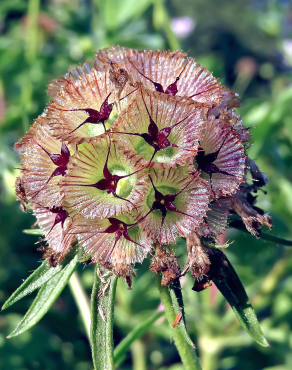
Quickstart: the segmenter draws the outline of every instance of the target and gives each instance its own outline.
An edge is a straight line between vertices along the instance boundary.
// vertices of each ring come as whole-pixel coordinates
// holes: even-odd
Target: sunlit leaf
[[[41,286],[45,283],[55,275],[62,270],[63,266],[59,265],[56,267],[49,267],[46,259],[20,286],[10,297],[5,303],[1,309],[6,309],[25,296],[29,294]]]
[[[27,312],[23,318],[12,333],[8,337],[8,338],[16,336],[24,332],[29,329],[37,323],[49,310],[53,304],[59,296],[66,285],[71,276],[79,264],[80,252],[75,255],[75,256],[65,267],[58,272],[48,281],[42,286],[35,299]]]

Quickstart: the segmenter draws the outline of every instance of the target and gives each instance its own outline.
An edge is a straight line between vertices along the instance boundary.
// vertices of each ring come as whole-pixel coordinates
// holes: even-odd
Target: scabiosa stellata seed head
[[[152,255],[151,271],[163,274],[162,285],[168,285],[189,271],[196,280],[194,290],[200,291],[210,285],[212,277],[221,277],[220,266],[225,262],[221,252],[204,245],[204,239],[211,245],[218,242],[228,223],[228,218],[233,211],[241,216],[248,230],[258,237],[261,225],[271,226],[271,219],[254,206],[252,192],[265,185],[266,179],[252,160],[247,159],[244,146],[250,139],[249,129],[245,127],[234,109],[239,106],[237,94],[222,86],[213,75],[181,51],[141,51],[120,47],[110,47],[97,52],[93,62],[88,62],[49,84],[48,92],[52,98],[45,111],[35,122],[15,148],[20,154],[22,171],[16,183],[16,193],[24,209],[31,206],[48,246],[41,247],[51,267],[59,264],[76,240],[84,252],[83,259],[89,263],[97,263],[125,278],[130,288],[135,262],[141,263],[148,254]],[[181,271],[175,252],[176,237],[187,238],[188,259]],[[249,184],[245,176],[248,168],[254,183]]]

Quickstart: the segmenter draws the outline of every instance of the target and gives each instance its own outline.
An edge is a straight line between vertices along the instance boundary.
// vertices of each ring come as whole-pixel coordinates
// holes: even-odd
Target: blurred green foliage
[[[253,140],[248,153],[268,176],[267,196],[260,192],[257,205],[272,215],[275,227],[272,233],[291,239],[292,231],[292,92],[291,75],[292,53],[292,7],[290,1],[232,0],[139,0],[1,0],[0,5],[0,244],[0,299],[3,303],[28,275],[39,265],[40,253],[36,251],[37,236],[23,234],[22,230],[30,227],[35,221],[31,215],[22,213],[15,201],[14,185],[19,159],[11,148],[28,129],[33,120],[41,113],[49,99],[46,93],[46,87],[50,80],[66,73],[69,68],[93,57],[93,51],[109,45],[119,45],[143,49],[175,49],[180,47],[213,72],[224,84],[240,93],[242,106],[239,110],[246,125],[252,127]],[[226,251],[250,297],[271,347],[263,348],[254,343],[239,325],[227,304],[215,287],[198,294],[191,290],[192,282],[189,276],[184,281],[183,290],[188,328],[192,339],[197,343],[204,370],[260,370],[288,370],[292,368],[292,276],[292,249],[265,242],[234,230],[228,230],[227,239],[236,241]],[[65,288],[63,293],[42,321],[28,332],[9,340],[5,338],[15,327],[32,302],[33,297],[27,297],[0,315],[0,368],[4,370],[37,370],[42,369],[83,370],[92,369],[90,350],[84,327],[69,289]],[[138,269],[138,278],[134,280],[132,291],[128,291],[123,281],[118,282],[114,335],[116,345],[132,329],[156,310],[160,302],[154,275],[148,270],[149,262],[145,261]],[[170,338],[167,323],[161,319],[141,339],[135,342],[120,369],[181,370],[180,359]],[[93,280],[93,267],[87,267],[78,272],[89,296]],[[179,243],[177,255],[185,252],[184,243]]]

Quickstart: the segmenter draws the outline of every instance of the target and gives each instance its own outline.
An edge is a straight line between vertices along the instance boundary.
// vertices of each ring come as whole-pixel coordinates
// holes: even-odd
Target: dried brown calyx
[[[158,242],[156,248],[156,253],[154,257],[150,266],[150,270],[157,274],[162,271],[162,278],[161,285],[164,286],[170,285],[173,281],[180,277],[181,273],[180,271],[180,267],[177,261],[178,257],[174,256],[171,252],[166,251]]]
[[[187,237],[188,258],[184,267],[182,271],[182,275],[185,275],[190,270],[193,278],[200,278],[205,275],[209,272],[211,261],[210,263],[209,255],[212,251],[207,247],[202,246],[200,240],[194,231],[190,236]]]
[[[232,196],[233,197],[228,198],[231,208],[239,215],[240,215],[248,231],[252,234],[259,238],[261,233],[261,226],[266,225],[270,230],[273,228],[272,221],[271,217],[267,214],[265,214],[258,208],[253,207],[248,200],[249,199],[248,195],[251,194],[247,191],[241,190]]]
[[[213,279],[224,279],[225,275],[225,269],[228,264],[228,262],[223,252],[219,250],[215,249],[210,249],[206,247],[209,251],[208,255],[209,261],[208,270],[205,275],[197,276],[192,290],[199,292],[211,286]]]
[[[26,204],[28,204],[28,201],[26,195],[25,189],[23,183],[23,173],[22,173],[16,178],[15,185],[15,191],[17,198],[17,200],[21,202],[21,208],[23,212],[26,212]]]

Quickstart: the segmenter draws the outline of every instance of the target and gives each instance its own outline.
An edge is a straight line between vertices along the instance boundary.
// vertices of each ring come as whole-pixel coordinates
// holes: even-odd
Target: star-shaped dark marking
[[[69,133],[70,135],[85,124],[87,123],[96,124],[102,124],[104,128],[104,129],[106,133],[105,121],[108,120],[111,113],[114,105],[115,103],[108,104],[108,100],[111,94],[112,93],[109,93],[104,101],[101,106],[99,111],[92,108],[72,109],[67,109],[69,110],[57,108],[59,109],[57,110],[66,111],[82,111],[87,112],[88,116],[85,120]]]
[[[64,109],[58,108],[58,110],[65,111],[82,111],[87,112],[88,116],[85,120],[69,133],[69,135],[71,134],[81,127],[85,124],[87,123],[96,124],[102,124],[104,128],[105,133],[106,131],[105,123],[109,118],[111,113],[115,102],[108,104],[108,100],[111,94],[112,93],[109,93],[104,101],[101,106],[99,111],[95,109],[91,108],[71,109],[68,110]],[[128,94],[122,98],[121,97],[120,101],[124,99],[137,90],[138,88],[135,89]]]
[[[67,184],[67,186],[78,186],[93,187],[99,190],[103,190],[107,191],[108,194],[113,194],[113,196],[117,198],[128,202],[136,209],[137,209],[135,205],[132,202],[125,198],[123,198],[117,195],[116,190],[117,190],[118,182],[122,179],[129,177],[143,170],[143,168],[133,172],[127,175],[122,176],[116,175],[112,175],[108,168],[108,161],[111,148],[111,139],[110,141],[108,151],[106,159],[103,170],[103,174],[104,178],[98,181],[94,184]]]
[[[68,148],[64,142],[62,142],[61,149],[61,153],[59,154],[51,154],[41,145],[37,143],[38,146],[49,156],[51,160],[57,167],[50,176],[48,180],[46,181],[44,186],[31,198],[29,199],[32,199],[40,193],[45,187],[53,177],[61,175],[64,176],[66,172],[68,163],[70,158],[70,152]]]
[[[213,189],[212,175],[216,173],[218,173],[234,177],[235,175],[229,173],[225,171],[221,170],[213,163],[217,158],[230,133],[232,131],[230,130],[225,137],[219,148],[214,152],[206,154],[205,153],[204,149],[200,146],[199,147],[197,155],[195,157],[194,161],[196,162],[197,166],[197,171],[201,170],[202,171],[209,175],[211,190],[214,198],[217,199],[217,198]]]
[[[187,116],[178,122],[171,126],[163,128],[160,131],[157,125],[154,121],[148,109],[144,99],[142,91],[141,90],[141,94],[143,101],[145,107],[149,118],[148,133],[144,133],[140,134],[138,133],[116,132],[110,132],[113,134],[118,134],[116,133],[128,135],[139,136],[143,138],[147,144],[154,148],[154,152],[151,158],[148,167],[150,165],[155,155],[158,151],[166,148],[170,146],[184,150],[191,151],[191,150],[177,146],[176,144],[172,144],[168,139],[168,137],[173,129],[184,121],[191,116]]]
[[[195,176],[191,179],[185,187],[178,192],[177,193],[164,195],[160,192],[159,192],[155,186],[151,177],[150,175],[149,177],[154,190],[154,197],[155,199],[148,213],[140,219],[137,223],[139,223],[155,210],[159,210],[161,212],[162,218],[160,230],[160,237],[165,218],[167,214],[167,211],[179,213],[184,215],[188,217],[196,219],[196,217],[188,214],[177,209],[175,205],[174,204],[176,197],[180,194],[192,183],[195,178]]]
[[[135,63],[131,62],[132,66],[136,69],[138,73],[148,80],[153,84],[156,91],[162,93],[163,93],[174,96],[178,93],[177,83],[180,79],[180,78],[186,67],[186,65],[184,66],[182,70],[176,78],[174,82],[172,83],[164,90],[163,86],[159,83],[155,82],[148,77],[143,74],[134,64]]]
[[[115,240],[114,244],[106,255],[105,264],[109,263],[109,260],[112,253],[117,243],[122,236],[127,240],[143,248],[145,247],[132,239],[130,237],[128,234],[128,227],[131,226],[135,225],[134,226],[138,223],[132,224],[127,224],[124,222],[116,218],[110,217],[112,218],[108,218],[108,222],[109,221],[111,225],[107,227],[104,231],[98,232],[96,233],[115,233]]]

